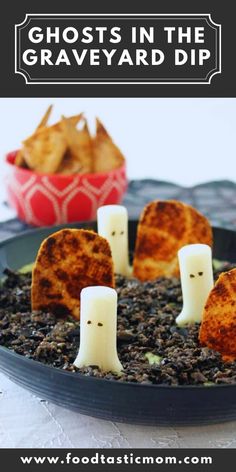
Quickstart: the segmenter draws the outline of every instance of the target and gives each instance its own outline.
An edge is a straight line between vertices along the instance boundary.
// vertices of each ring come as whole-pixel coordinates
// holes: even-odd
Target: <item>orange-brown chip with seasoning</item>
[[[84,120],[83,127],[80,131],[75,127],[70,119],[63,118],[61,122],[61,127],[64,136],[67,143],[67,151],[61,164],[57,171],[57,172],[65,175],[73,173],[79,173],[83,174],[92,172],[92,141],[86,120]]]
[[[63,158],[67,145],[66,141],[62,133],[55,127],[43,127],[38,130],[30,137],[23,142],[23,146],[22,150],[25,161],[29,168],[37,172],[52,174],[56,172]]]
[[[14,161],[15,165],[16,165],[23,168],[28,168],[28,167],[24,158],[23,152],[21,148],[20,150],[18,150],[16,155],[15,162]]]
[[[180,248],[188,244],[200,243],[212,246],[212,230],[207,218],[192,207],[179,201],[172,200],[168,201],[163,201],[157,200],[147,204],[142,213],[138,226],[137,236],[134,257],[134,276],[142,281],[149,280],[164,276],[167,277],[179,276],[179,267],[177,255]]]
[[[199,339],[202,345],[205,345],[221,354],[224,360],[228,361],[232,361],[236,359],[236,268],[220,275],[214,287],[210,293],[205,308],[199,334]]]
[[[46,127],[48,123],[48,121],[50,117],[53,107],[53,105],[50,105],[47,109],[44,115],[41,120],[36,129],[40,129]]]
[[[96,135],[93,140],[93,157],[94,161],[93,168],[94,172],[107,172],[120,167],[125,163],[125,159],[119,148],[115,144],[102,124],[98,118],[96,121]]]
[[[115,284],[113,264],[110,247],[107,241],[96,233],[92,231],[80,229],[63,229],[51,235],[43,241],[40,247],[33,270],[31,294],[32,310],[40,310],[47,311],[59,316],[73,315],[75,318],[79,318],[80,309],[80,293],[83,288],[89,286],[106,286],[114,288]]]

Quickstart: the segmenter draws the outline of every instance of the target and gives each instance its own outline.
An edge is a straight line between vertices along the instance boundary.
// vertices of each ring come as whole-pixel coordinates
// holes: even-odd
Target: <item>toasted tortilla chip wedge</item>
[[[134,276],[143,281],[152,280],[158,277],[170,277],[174,276],[179,277],[179,267],[177,255],[179,249],[185,245],[197,243],[212,245],[212,230],[208,221],[205,217],[192,207],[181,202],[172,200],[168,201],[161,201],[157,200],[150,203],[145,207],[141,216],[138,227],[133,267],[134,269]]]
[[[71,116],[60,121],[49,127],[47,125],[53,107],[51,104],[46,111],[37,128],[34,134],[24,141],[22,148],[17,154],[15,164],[21,167],[27,167],[38,172],[51,174],[57,172],[64,157],[65,157],[65,161],[59,173],[68,174],[81,172],[82,167],[81,163],[75,162],[75,160],[70,149],[67,149],[67,141],[64,135],[65,123],[67,123],[69,128],[77,132],[76,127],[77,125],[83,117],[83,113]],[[92,152],[91,150],[90,161],[92,161]]]
[[[15,160],[15,165],[16,165],[23,168],[27,168],[28,166],[25,159],[24,154],[24,150],[22,147],[17,153]],[[37,125],[36,131],[41,129],[47,126],[47,123],[51,113],[53,106],[54,105],[50,105],[46,111],[38,126]]]
[[[76,129],[77,124],[78,124],[83,117],[83,113],[80,113],[80,114],[69,117],[62,117],[61,120],[55,123],[49,127],[50,130],[59,132],[64,133],[65,126],[65,122],[70,124],[71,126],[72,127]],[[36,131],[37,133],[37,130]]]
[[[82,166],[80,162],[76,159],[73,156],[70,150],[68,149],[67,149],[64,156],[62,161],[57,171],[57,174],[68,175],[74,174],[82,172]]]
[[[42,128],[29,138],[23,142],[23,147],[22,151],[26,162],[29,167],[37,172],[52,174],[56,172],[59,167],[62,160],[67,147],[66,141],[61,131],[53,127],[48,127],[46,128]]]
[[[94,172],[106,172],[121,167],[125,161],[125,159],[123,155],[117,146],[116,146],[99,119],[96,119],[96,135],[93,140],[93,147],[94,167],[93,165]]]
[[[62,116],[62,119],[53,125],[52,124],[52,128],[60,129],[63,133],[65,126],[65,122],[69,123],[71,126],[72,127],[76,129],[76,127],[78,124],[83,118],[83,113],[79,113],[81,114],[74,115],[70,117],[68,117]]]
[[[210,293],[205,306],[199,335],[199,339],[202,345],[205,345],[221,354],[224,360],[228,361],[232,361],[236,359],[236,268],[220,275],[214,287]]]
[[[76,129],[71,121],[65,118],[63,118],[61,122],[62,131],[67,143],[67,149],[69,150],[70,162],[67,158],[67,167],[66,163],[62,163],[62,167],[57,172],[63,173],[67,172],[69,165],[69,169],[77,169],[73,172],[78,172],[77,167],[80,173],[90,173],[92,169],[92,142],[90,134],[88,128],[86,120],[84,120],[84,127],[80,130]]]
[[[53,105],[50,105],[47,109],[44,115],[36,129],[38,130],[38,129],[46,127],[52,111],[53,107]]]
[[[24,158],[23,151],[21,148],[17,153],[15,159],[14,164],[18,166],[23,168],[27,168],[28,167]]]
[[[72,126],[76,127],[83,117],[83,113],[82,113],[68,117],[64,118],[64,119],[68,120],[69,124],[70,122]]]
[[[111,287],[115,287],[113,264],[110,247],[107,241],[96,233],[92,231],[79,229],[63,229],[53,234],[43,241],[40,247],[34,267],[32,277],[32,283],[31,298],[33,310],[41,310],[51,312],[56,315],[61,316],[70,314],[79,319],[80,297],[80,292],[84,287],[100,285]]]

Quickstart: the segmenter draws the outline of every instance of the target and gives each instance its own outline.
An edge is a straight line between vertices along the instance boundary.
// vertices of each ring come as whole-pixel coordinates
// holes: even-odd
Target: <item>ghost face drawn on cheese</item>
[[[208,296],[214,285],[212,263],[212,254],[210,246],[203,244],[193,244],[185,246],[178,252],[183,300],[183,308],[180,314],[176,319],[176,323],[180,326],[193,323],[201,323],[203,311]]]
[[[96,286],[84,288],[81,293],[80,329],[80,345],[78,354],[74,363],[76,367],[93,366],[98,366],[102,371],[118,373],[123,369],[118,357],[116,344],[117,342],[117,294],[115,290],[108,287]]]
[[[118,205],[107,205],[99,208],[97,213],[98,233],[99,235],[104,237],[109,243],[111,248],[112,256],[114,263],[114,269],[115,273],[127,276],[130,274],[128,251],[128,214],[126,208],[122,206]]]

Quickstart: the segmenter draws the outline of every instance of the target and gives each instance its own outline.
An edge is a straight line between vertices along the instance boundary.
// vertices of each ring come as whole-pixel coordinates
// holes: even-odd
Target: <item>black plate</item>
[[[206,424],[232,420],[236,419],[236,385],[222,385],[209,387],[199,386],[173,386],[145,385],[112,381],[94,378],[68,372],[47,366],[19,355],[3,347],[0,347],[0,369],[13,381],[33,392],[42,398],[46,399],[66,408],[88,415],[114,421],[141,424],[157,424],[161,425],[178,424]],[[26,233],[8,240],[0,244],[0,276],[5,267],[16,269],[34,260],[40,243],[47,235],[56,230],[52,228],[44,228]],[[236,262],[236,232],[215,228],[214,233],[214,258]],[[130,244],[131,250],[134,246],[137,222],[131,220],[129,224]],[[76,227],[87,227],[96,229],[96,224],[86,223]]]

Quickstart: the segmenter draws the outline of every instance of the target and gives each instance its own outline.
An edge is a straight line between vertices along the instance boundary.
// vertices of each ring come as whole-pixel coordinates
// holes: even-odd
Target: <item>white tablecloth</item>
[[[69,448],[131,448],[135,447],[152,448],[236,448],[236,422],[233,422],[210,426],[188,427],[148,427],[109,422],[88,417],[71,412],[47,402],[43,401],[14,384],[0,373],[0,447],[10,447]]]

